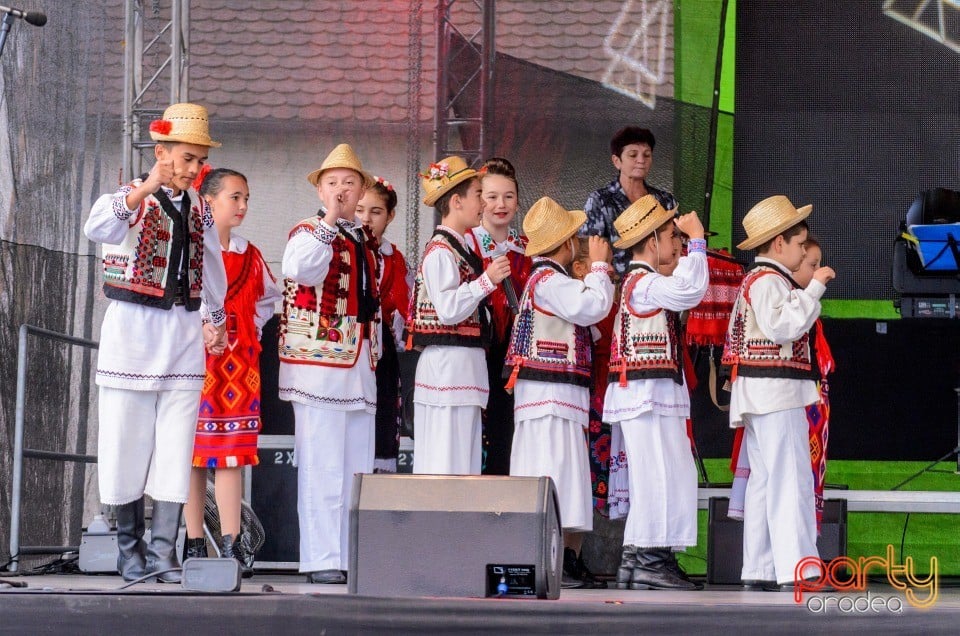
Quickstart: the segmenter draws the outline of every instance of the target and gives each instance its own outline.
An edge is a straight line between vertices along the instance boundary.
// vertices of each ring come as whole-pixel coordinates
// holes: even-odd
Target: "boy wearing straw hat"
[[[584,211],[568,211],[548,197],[543,197],[532,206],[522,222],[528,240],[526,255],[533,258],[532,269],[520,301],[520,309],[513,328],[504,371],[509,377],[506,388],[515,392],[515,427],[509,474],[517,476],[550,476],[556,485],[564,534],[564,587],[580,587],[584,583],[575,577],[582,534],[592,530],[593,513],[591,481],[585,434],[588,425],[592,362],[592,335],[589,327],[604,319],[611,310],[614,289],[610,278],[612,253],[609,243],[601,237],[589,237],[588,255],[591,263],[590,271],[582,281],[568,275],[567,269],[577,253],[579,240],[575,235],[586,219]]]
[[[414,472],[424,474],[481,474],[481,409],[486,406],[489,390],[485,353],[489,325],[485,300],[510,273],[510,262],[506,256],[497,257],[484,271],[481,258],[466,246],[465,231],[480,224],[482,213],[481,187],[477,171],[470,169],[462,158],[453,156],[431,165],[421,176],[426,205],[434,205],[443,220],[427,244],[415,280],[408,323],[407,348],[423,348],[416,367],[414,398]]]
[[[320,212],[299,222],[292,228],[282,259],[282,271],[286,279],[279,332],[279,398],[292,402],[295,418],[295,451],[298,469],[298,512],[300,531],[300,571],[307,574],[308,583],[345,584],[348,569],[349,505],[354,473],[372,473],[374,459],[376,394],[375,368],[380,354],[380,316],[377,281],[379,274],[378,246],[370,233],[355,220],[356,207],[365,189],[374,183],[349,145],[340,143],[306,179],[317,189],[321,205]]]
[[[166,109],[162,118],[150,124],[156,162],[147,175],[97,199],[83,230],[90,240],[103,244],[104,293],[110,300],[102,325],[96,380],[99,390],[98,475],[101,502],[116,507],[118,556],[118,570],[126,581],[179,566],[175,548],[182,506],[188,495],[195,424],[205,373],[204,344],[215,354],[224,351],[226,314],[223,309],[227,281],[211,210],[190,186],[208,157],[209,148],[221,146],[210,138],[206,108],[182,102]],[[154,499],[150,543],[145,545],[144,493]],[[160,582],[180,582],[180,573],[166,572],[157,576]],[[212,324],[201,325],[201,299]]]
[[[625,526],[622,560],[617,577],[617,588],[695,590],[703,587],[689,579],[677,563],[674,551],[697,544],[697,475],[685,424],[690,412],[689,391],[683,379],[681,312],[700,303],[709,283],[704,229],[695,212],[676,217],[649,194],[632,203],[614,223],[620,237],[615,246],[631,253],[621,291],[621,298],[613,329],[609,383],[604,402],[604,420],[620,426],[629,464],[630,507]],[[689,236],[688,255],[681,258],[680,231]]]
[[[836,276],[830,267],[820,267],[805,289],[797,288],[790,275],[801,267],[808,230],[805,220],[813,208],[809,204],[798,209],[782,194],[765,199],[754,206],[742,220],[748,238],[738,245],[739,250],[756,249],[758,256],[742,282],[729,323],[722,361],[731,371],[730,427],[745,427],[743,443],[751,468],[744,501],[743,583],[777,590],[794,582],[796,565],[802,558],[817,555],[815,507],[805,406],[819,401],[810,349],[809,332],[820,313],[820,302],[826,283]],[[815,566],[808,566],[799,576],[808,578],[820,575]]]

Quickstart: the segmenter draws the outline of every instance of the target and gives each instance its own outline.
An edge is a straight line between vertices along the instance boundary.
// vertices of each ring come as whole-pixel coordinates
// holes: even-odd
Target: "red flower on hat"
[[[150,124],[149,129],[151,131],[163,135],[169,134],[172,129],[172,123],[168,120],[159,119],[161,120],[155,120]]]

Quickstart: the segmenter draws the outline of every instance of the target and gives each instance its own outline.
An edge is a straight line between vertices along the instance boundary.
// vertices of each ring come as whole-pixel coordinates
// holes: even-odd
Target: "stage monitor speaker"
[[[562,566],[562,533],[555,487],[550,477],[452,476],[387,474],[362,474],[355,477],[350,512],[350,565],[348,584],[350,593],[374,596],[435,596],[456,597],[521,596],[554,599],[559,597]]]
[[[741,584],[741,575],[743,563],[743,522],[727,517],[729,498],[712,497],[709,501],[707,549],[707,582],[711,584],[726,585]],[[821,532],[816,543],[820,557],[825,563],[834,558],[846,555],[847,543],[847,503],[845,499],[825,499]]]

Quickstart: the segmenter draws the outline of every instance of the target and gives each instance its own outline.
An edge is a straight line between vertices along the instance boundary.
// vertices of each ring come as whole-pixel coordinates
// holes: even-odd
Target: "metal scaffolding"
[[[160,0],[150,0],[150,16],[145,9],[146,0],[127,0],[125,7],[125,34],[123,116],[122,130],[123,180],[129,180],[141,173],[143,164],[143,150],[155,146],[146,133],[150,121],[158,118],[169,104],[188,101],[189,4],[189,0],[171,0],[162,9]],[[165,42],[170,50],[165,55],[161,48]],[[168,93],[162,90],[164,81],[168,84]],[[144,33],[147,23],[153,33]],[[162,14],[167,12],[170,18],[165,20]]]
[[[489,121],[492,116],[495,63],[495,0],[439,0],[437,7],[437,103],[435,113],[434,155],[436,159],[453,154],[462,155],[469,165],[476,167],[489,155],[490,141],[487,134]],[[462,5],[462,14],[469,19],[471,10],[479,11],[478,25],[469,36],[453,22],[452,7],[456,4]],[[468,102],[479,93],[479,104]]]

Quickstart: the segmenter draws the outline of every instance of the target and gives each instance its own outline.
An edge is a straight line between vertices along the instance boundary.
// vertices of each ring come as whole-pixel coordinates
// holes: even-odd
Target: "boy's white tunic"
[[[681,548],[697,544],[697,475],[685,427],[690,411],[689,387],[667,378],[629,380],[625,388],[615,381],[609,384],[605,395],[603,421],[620,427],[627,455],[630,505],[624,532],[624,544],[645,548],[666,547]],[[636,312],[645,313],[663,309],[679,312],[694,307],[701,301],[710,280],[704,248],[696,249],[692,240],[689,256],[681,257],[671,277],[649,272],[636,284],[628,301]]]
[[[189,312],[178,304],[167,310],[111,299],[103,319],[97,365],[96,383],[100,388],[100,430],[98,436],[98,478],[103,504],[120,505],[139,499],[145,493],[160,501],[185,502],[188,492],[194,430],[205,373],[205,353],[200,312]],[[227,283],[218,234],[209,211],[195,192],[190,191],[191,204],[200,204],[204,207],[202,302],[211,309],[215,322],[222,324],[225,319],[223,305]],[[115,193],[102,195],[94,204],[84,227],[86,238],[98,243],[120,245],[131,228],[130,222],[136,211],[127,209],[125,199],[131,188],[125,185]],[[183,195],[172,196],[172,190],[163,188],[172,202],[179,210]],[[132,392],[151,392],[157,394],[152,399]]]
[[[585,430],[589,423],[589,388],[565,383],[518,379],[514,388],[515,402],[515,429],[512,448],[510,474],[517,476],[550,476],[556,484],[563,529],[577,531],[592,531],[592,493],[587,445]],[[586,327],[598,323],[606,317],[612,307],[614,290],[607,263],[593,263],[583,281],[560,274],[547,277],[536,286],[535,295],[537,306],[573,324]]]
[[[295,456],[298,468],[298,513],[300,529],[300,571],[347,570],[349,558],[349,504],[354,473],[372,473],[374,460],[374,434],[376,403],[376,375],[370,363],[370,338],[362,340],[356,364],[350,368],[281,362],[279,372],[279,392],[281,399],[292,401],[295,415]],[[322,287],[334,254],[332,242],[338,230],[321,220],[318,232],[301,231],[289,239],[282,258],[282,274],[301,285]],[[342,219],[339,224],[356,235],[360,227]]]
[[[484,348],[429,344],[421,353],[416,367],[414,396],[415,420],[414,445],[414,472],[425,474],[481,474],[481,409],[486,406],[489,395],[489,385]],[[452,325],[462,322],[472,315],[478,306],[495,288],[486,273],[469,283],[461,284],[456,257],[448,249],[434,249],[422,261],[423,281],[438,318],[443,324]],[[467,248],[464,237],[445,226],[439,226]]]
[[[783,378],[750,377],[739,374],[732,383],[730,414],[731,427],[745,426],[743,447],[747,453],[751,471],[747,484],[744,505],[743,580],[775,580],[779,583],[793,582],[796,563],[806,556],[817,556],[814,490],[809,453],[809,428],[804,407],[820,400],[815,381]],[[750,288],[751,304],[759,329],[778,345],[797,340],[810,330],[821,312],[820,299],[827,288],[815,279],[804,289],[794,289],[778,275],[757,277]],[[757,256],[756,261],[783,270],[783,266],[770,259]],[[801,575],[806,577],[819,575],[818,568],[809,568]]]
[[[363,410],[372,416],[376,411],[376,379],[375,372],[370,363],[370,340],[367,336],[362,341],[356,364],[352,367],[329,367],[320,365],[280,363],[278,385],[281,399],[317,408],[341,411]],[[289,239],[282,258],[282,275],[302,285],[321,288],[327,275],[334,251],[331,243],[321,240],[318,235],[323,232],[300,231]],[[321,220],[320,226],[332,240],[338,230]],[[339,224],[353,232],[359,231],[359,225],[343,220]]]

